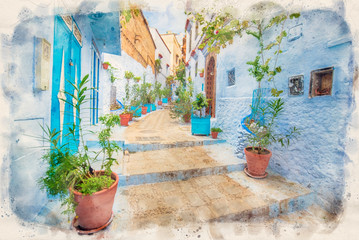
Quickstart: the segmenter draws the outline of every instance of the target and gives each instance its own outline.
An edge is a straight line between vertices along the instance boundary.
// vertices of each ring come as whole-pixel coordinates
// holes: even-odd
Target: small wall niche
[[[309,98],[320,96],[330,95],[332,94],[332,90],[333,78],[334,67],[327,67],[329,68],[318,69],[311,72],[310,86],[309,91]]]
[[[289,95],[292,96],[296,96],[303,95],[304,93],[304,76],[302,75],[296,75],[298,76],[293,76],[289,78],[288,86],[289,88]]]

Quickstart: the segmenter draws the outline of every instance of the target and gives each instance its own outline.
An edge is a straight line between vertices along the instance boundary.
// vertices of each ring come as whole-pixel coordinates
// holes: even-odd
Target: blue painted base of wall
[[[162,101],[162,103],[166,103],[167,105],[168,101],[168,98],[163,98]]]

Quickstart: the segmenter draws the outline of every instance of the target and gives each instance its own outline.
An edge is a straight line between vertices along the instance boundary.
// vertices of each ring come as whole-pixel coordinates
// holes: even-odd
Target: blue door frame
[[[60,16],[55,16],[54,37],[53,60],[52,86],[51,103],[51,129],[55,129],[57,131],[62,130],[62,133],[60,145],[68,145],[69,149],[76,151],[79,140],[79,119],[77,118],[78,114],[71,104],[65,102],[60,100],[61,98],[65,98],[67,102],[75,103],[70,95],[60,94],[63,90],[71,94],[76,94],[73,87],[70,83],[75,84],[75,83],[79,84],[81,75],[81,46],[77,41],[72,30],[68,27]],[[69,127],[73,126],[76,123],[75,140],[69,133]],[[72,18],[73,24],[76,24],[74,20]],[[64,112],[60,109],[63,108]]]

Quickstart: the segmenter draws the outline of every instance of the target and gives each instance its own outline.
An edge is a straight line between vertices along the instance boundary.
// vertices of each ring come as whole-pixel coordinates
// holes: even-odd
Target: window
[[[293,96],[302,95],[303,95],[304,91],[304,76],[302,75],[298,75],[300,76],[294,76],[289,78],[289,84],[288,82],[289,91],[289,95]]]
[[[318,96],[331,95],[332,93],[333,75],[334,67],[329,67],[327,68],[326,68],[315,70],[311,72],[310,86],[309,93],[309,98],[315,97]]]
[[[228,71],[228,86],[232,86],[235,85],[235,68],[234,68]]]
[[[179,56],[180,55],[176,54],[176,64],[180,63],[178,62],[179,60]]]

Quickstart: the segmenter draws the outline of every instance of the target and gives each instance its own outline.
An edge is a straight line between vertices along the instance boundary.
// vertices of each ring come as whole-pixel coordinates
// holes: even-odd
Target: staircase
[[[298,184],[288,181],[280,176],[270,173],[266,179],[256,180],[248,177],[244,174],[245,160],[235,154],[236,150],[224,141],[214,141],[207,137],[192,136],[188,125],[177,123],[168,127],[163,121],[167,121],[168,110],[161,110],[150,114],[143,119],[135,126],[127,128],[125,135],[129,141],[125,141],[124,146],[131,146],[126,149],[121,166],[117,170],[120,180],[115,210],[118,215],[114,218],[126,228],[135,229],[153,225],[165,226],[170,225],[182,226],[194,222],[233,221],[254,219],[258,217],[272,218],[281,215],[304,209],[313,204],[314,195],[310,190]],[[140,141],[133,141],[133,133],[147,133],[144,139],[136,138]],[[155,124],[166,127],[166,136],[157,128]],[[161,138],[154,138],[157,134]],[[246,130],[242,130],[243,136]]]

